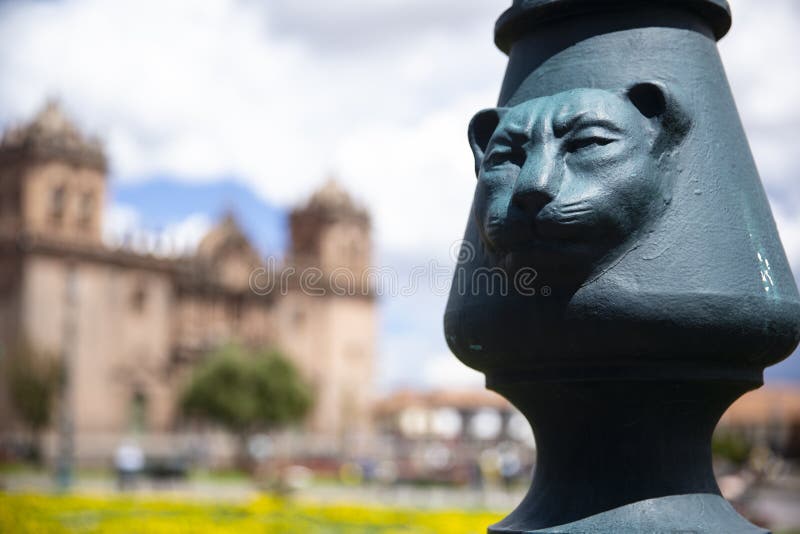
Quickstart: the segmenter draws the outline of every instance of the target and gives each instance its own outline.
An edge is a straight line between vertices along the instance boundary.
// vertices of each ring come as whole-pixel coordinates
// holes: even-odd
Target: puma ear
[[[479,111],[470,122],[468,130],[469,141],[475,160],[475,172],[477,177],[489,142],[507,108],[490,108]]]
[[[667,89],[662,83],[650,81],[637,83],[628,88],[625,93],[627,98],[645,118],[655,121],[659,124],[660,130],[654,145],[654,151],[661,152],[669,150],[679,144],[691,128],[691,118],[686,112],[682,104],[683,99],[678,97],[675,92]]]

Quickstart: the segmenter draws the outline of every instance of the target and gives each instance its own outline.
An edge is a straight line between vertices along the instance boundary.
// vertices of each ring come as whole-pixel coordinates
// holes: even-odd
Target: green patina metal
[[[469,126],[469,140],[475,156],[477,183],[460,261],[445,315],[445,333],[451,349],[462,361],[486,374],[488,386],[509,398],[528,417],[536,434],[539,458],[532,488],[518,508],[489,531],[586,533],[651,532],[755,533],[764,531],[744,521],[720,496],[711,468],[710,438],[719,415],[741,394],[762,384],[762,370],[788,356],[800,340],[800,299],[741,125],[715,44],[730,28],[729,6],[722,0],[518,0],[496,23],[496,44],[510,56],[497,107],[478,112]],[[490,284],[469,285],[481,275],[501,268],[508,278],[510,291],[499,291]]]

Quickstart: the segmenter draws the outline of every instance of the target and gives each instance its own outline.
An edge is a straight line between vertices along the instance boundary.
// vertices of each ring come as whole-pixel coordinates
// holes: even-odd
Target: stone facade
[[[80,457],[81,434],[123,435],[134,430],[159,433],[181,430],[174,402],[188,371],[213,348],[227,342],[279,348],[293,360],[315,387],[317,400],[306,429],[339,444],[345,436],[369,433],[373,383],[376,323],[375,297],[370,287],[361,283],[355,292],[331,291],[329,275],[347,268],[357,280],[370,263],[370,223],[368,215],[332,180],[291,214],[291,246],[283,262],[264,262],[230,214],[207,234],[192,255],[166,258],[106,246],[102,239],[107,162],[99,143],[85,138],[52,102],[30,123],[7,131],[0,145],[0,342],[5,350],[23,338],[41,351],[71,360],[73,414]],[[19,429],[4,389],[0,389],[0,432]],[[310,269],[322,275],[305,284],[300,279]],[[259,287],[266,290],[253,291],[250,280],[258,272]]]

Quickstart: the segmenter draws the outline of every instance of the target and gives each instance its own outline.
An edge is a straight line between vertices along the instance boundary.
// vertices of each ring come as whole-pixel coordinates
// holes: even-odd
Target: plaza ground
[[[55,487],[52,474],[40,471],[12,469],[0,472],[0,532],[115,533],[128,532],[236,532],[240,534],[259,532],[318,534],[360,533],[383,534],[483,534],[486,526],[500,519],[517,504],[524,494],[525,487],[458,488],[437,486],[377,485],[344,484],[332,481],[317,481],[285,497],[264,492],[249,479],[236,473],[195,473],[186,481],[156,485],[143,480],[131,491],[118,493],[113,476],[101,471],[80,472],[69,494],[60,494]],[[800,477],[792,473],[779,483],[757,488],[748,504],[748,510],[755,519],[768,516],[775,534],[800,534]]]

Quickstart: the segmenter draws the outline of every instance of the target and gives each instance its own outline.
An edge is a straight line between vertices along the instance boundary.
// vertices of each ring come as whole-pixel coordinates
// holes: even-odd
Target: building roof
[[[348,215],[363,218],[368,218],[366,209],[355,202],[353,199],[334,177],[329,177],[327,181],[318,190],[313,193],[304,207],[294,212],[314,212],[330,216]]]
[[[753,391],[749,392],[736,401],[726,412],[720,420],[720,424],[736,426],[743,425],[765,425],[771,423],[800,423],[800,386],[794,385],[782,385],[780,386],[765,386]]]
[[[82,134],[74,124],[65,114],[60,104],[57,100],[49,100],[23,131],[30,135],[59,136],[72,139],[79,143],[83,138]]]
[[[0,142],[0,151],[6,155],[15,153],[28,158],[44,160],[61,159],[78,164],[97,168],[103,172],[107,170],[107,161],[101,145],[97,139],[84,136],[79,129],[65,113],[57,100],[49,100],[31,121],[6,130]]]
[[[779,386],[765,386],[754,391],[749,392],[736,401],[721,418],[720,425],[764,425],[777,422],[786,423],[795,422],[800,423],[800,385],[781,385]],[[377,402],[375,406],[376,413],[384,415],[398,413],[406,408],[413,407],[432,409],[447,407],[472,410],[486,407],[504,409],[513,407],[508,401],[499,395],[487,390],[465,389],[443,389],[424,392],[409,390],[400,390]]]
[[[215,227],[212,228],[200,241],[197,248],[197,256],[202,257],[214,257],[223,252],[231,247],[252,249],[252,246],[240,226],[233,212],[228,212]]]
[[[410,407],[419,407],[428,409],[445,408],[453,408],[463,410],[475,410],[483,408],[506,409],[512,409],[512,404],[496,393],[482,389],[442,389],[424,392],[411,390],[401,390],[377,402],[375,408],[376,413],[386,415],[396,413]]]

